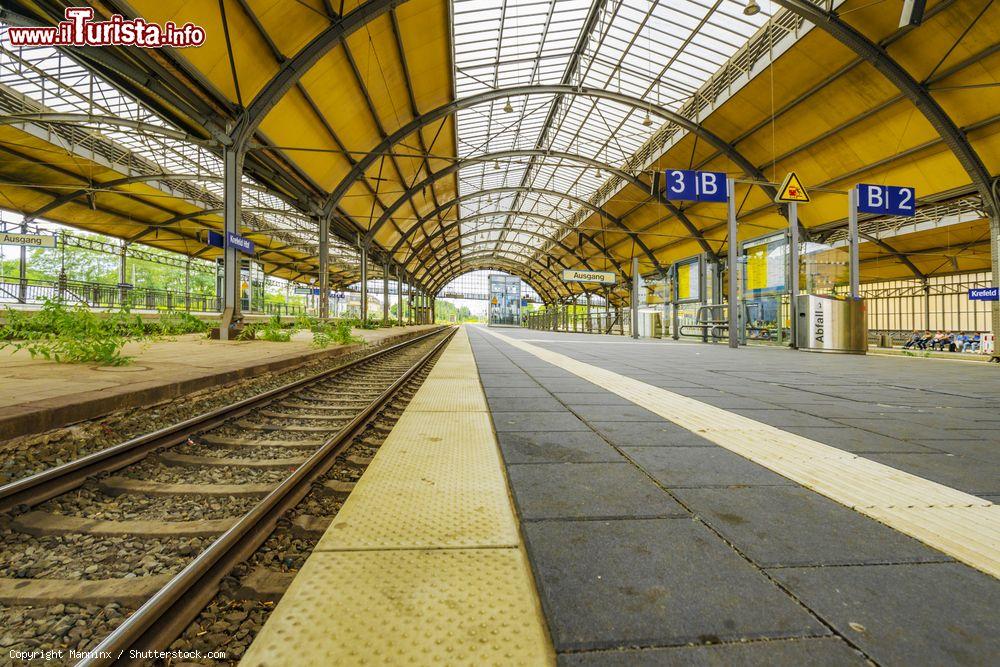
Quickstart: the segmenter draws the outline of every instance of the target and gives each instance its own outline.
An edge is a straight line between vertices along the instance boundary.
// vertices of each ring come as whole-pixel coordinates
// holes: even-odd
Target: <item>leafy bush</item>
[[[335,323],[329,322],[318,325],[313,330],[313,340],[312,344],[317,347],[324,348],[334,343],[341,345],[357,343],[363,343],[365,339],[352,335],[353,322],[349,320],[341,320]]]
[[[33,358],[41,357],[59,362],[79,363],[97,362],[103,365],[120,366],[128,363],[133,359],[120,353],[127,341],[148,338],[140,317],[132,315],[126,307],[103,318],[83,306],[69,308],[59,301],[47,300],[40,311],[30,315],[7,308],[5,325],[0,329],[1,349],[11,347],[14,351],[26,349]]]
[[[206,332],[211,328],[210,324],[184,311],[168,311],[160,314],[160,319],[156,326],[158,333],[165,335],[177,335],[193,333],[202,333]]]
[[[295,327],[286,329],[282,326],[280,315],[273,315],[268,322],[256,330],[257,336],[259,339],[272,342],[289,342],[296,331]]]
[[[308,315],[302,314],[295,319],[295,326],[297,329],[308,330],[315,330],[316,327],[321,325],[320,321],[316,318]]]

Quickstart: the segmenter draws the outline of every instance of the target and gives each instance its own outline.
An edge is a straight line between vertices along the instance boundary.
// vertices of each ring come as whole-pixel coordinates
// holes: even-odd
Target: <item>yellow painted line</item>
[[[466,331],[462,327],[449,344],[244,657],[241,665],[361,664],[454,665],[513,664],[554,665],[554,655],[520,538],[498,447]]]
[[[591,382],[715,443],[850,508],[854,509],[992,576],[1000,578],[1000,509],[987,500],[696,400],[486,329],[480,329],[515,347]]]

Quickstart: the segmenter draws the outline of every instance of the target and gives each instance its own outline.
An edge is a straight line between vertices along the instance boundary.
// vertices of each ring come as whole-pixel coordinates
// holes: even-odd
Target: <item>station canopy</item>
[[[317,226],[328,219],[336,242],[331,267],[334,284],[348,284],[360,275],[352,247],[368,242],[376,266],[399,266],[432,293],[463,272],[491,267],[520,275],[549,300],[583,289],[558,277],[563,268],[615,271],[627,285],[634,256],[645,276],[661,275],[673,262],[703,253],[724,255],[727,243],[724,204],[672,204],[650,194],[653,171],[677,168],[721,171],[748,183],[736,187],[742,240],[788,227],[783,210],[772,203],[773,185],[791,170],[812,190],[812,202],[798,210],[809,239],[832,244],[843,239],[847,216],[844,192],[858,182],[915,186],[918,194],[917,218],[862,217],[862,280],[880,280],[989,269],[993,174],[1000,172],[1000,52],[1000,4],[982,0],[929,0],[921,27],[898,27],[903,0],[761,0],[756,14],[741,0],[370,0],[362,2],[321,0],[102,0],[96,12],[201,25],[209,37],[200,48],[154,50],[111,47],[65,52],[141,110],[137,128],[91,122],[72,128],[146,156],[148,170],[216,175],[215,180],[142,181],[95,189],[135,174],[108,155],[78,155],[64,165],[48,156],[78,149],[53,113],[52,94],[28,93],[39,115],[0,127],[3,150],[21,152],[2,173],[4,205],[30,212],[52,204],[59,192],[41,186],[77,176],[88,180],[87,195],[49,207],[44,216],[192,254],[214,255],[200,244],[199,229],[221,227],[220,157],[224,143],[245,148],[244,227],[257,235],[261,259],[272,273],[300,280],[317,272]],[[68,3],[24,0],[0,14],[2,21],[53,24]],[[26,113],[25,102],[5,98],[5,114]],[[6,62],[32,57],[4,44]]]

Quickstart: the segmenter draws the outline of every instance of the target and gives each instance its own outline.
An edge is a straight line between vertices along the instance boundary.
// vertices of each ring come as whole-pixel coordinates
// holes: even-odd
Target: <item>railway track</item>
[[[274,565],[274,544],[296,543],[296,548],[277,561],[281,569],[294,569],[311,549],[310,541],[321,534],[453,331],[441,330],[378,351],[341,367],[316,374],[0,487],[3,540],[1,563],[9,563],[0,574],[0,648],[32,651],[59,648],[89,651],[79,665],[149,662],[128,659],[134,650],[165,650],[214,599],[224,578],[241,565],[242,580],[262,598],[278,596],[291,577],[260,576],[268,567],[246,568],[245,560]]]

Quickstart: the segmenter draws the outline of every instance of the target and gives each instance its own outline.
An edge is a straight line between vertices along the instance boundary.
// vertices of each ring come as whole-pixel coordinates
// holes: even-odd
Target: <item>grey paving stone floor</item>
[[[470,337],[501,448],[544,613],[561,665],[851,665],[996,664],[1000,651],[1000,582],[832,501],[473,327]],[[590,363],[995,501],[1000,495],[1000,428],[994,398],[1000,395],[1000,369],[889,358],[834,357],[771,349],[627,342],[620,338],[502,329],[503,333]]]

